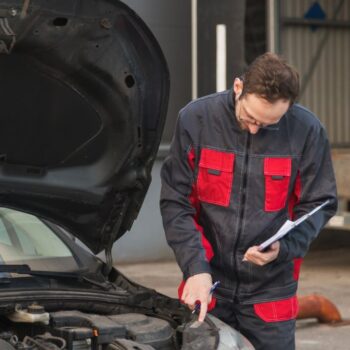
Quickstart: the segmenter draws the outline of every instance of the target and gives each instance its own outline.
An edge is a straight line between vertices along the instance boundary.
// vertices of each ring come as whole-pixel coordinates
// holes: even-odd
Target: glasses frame
[[[279,123],[279,122],[283,116],[281,116],[279,120],[274,123],[262,123],[258,121],[253,117],[249,115],[249,114],[246,110],[243,104],[243,99],[242,99],[240,100],[239,101],[239,113],[237,116],[238,121],[242,123],[253,125],[261,129],[273,126]],[[245,115],[242,119],[242,108]]]
[[[264,128],[271,125],[275,125],[273,124],[271,124],[261,123],[251,116],[248,113],[243,105],[243,100],[240,100],[239,105],[239,114],[237,115],[237,119],[241,122],[250,124],[256,126],[260,128]],[[246,117],[242,118],[242,107],[245,115],[245,116]]]

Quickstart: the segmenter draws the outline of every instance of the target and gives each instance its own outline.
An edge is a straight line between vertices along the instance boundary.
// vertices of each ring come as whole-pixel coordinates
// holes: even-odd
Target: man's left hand
[[[267,264],[276,259],[279,253],[280,247],[280,243],[278,240],[271,245],[269,249],[263,252],[258,251],[258,246],[254,246],[249,248],[246,252],[244,256],[243,261],[248,261],[257,265],[258,265],[262,266]]]

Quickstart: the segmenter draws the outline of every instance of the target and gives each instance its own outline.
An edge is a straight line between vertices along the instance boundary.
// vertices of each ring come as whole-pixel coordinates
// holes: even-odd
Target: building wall
[[[244,0],[237,1],[227,0],[198,0],[198,97],[206,95],[215,92],[216,88],[217,45],[216,38],[216,28],[218,24],[226,25],[226,88],[231,87],[233,83],[234,78],[241,75],[245,65],[244,34],[244,21],[246,1]]]
[[[142,261],[169,260],[174,258],[171,250],[167,245],[163,229],[162,224],[159,206],[160,187],[160,170],[163,159],[158,159],[155,163],[152,173],[152,182],[138,217],[133,226],[131,231],[122,236],[114,245],[112,250],[114,261],[120,263]]]
[[[299,71],[301,75],[302,91],[300,102],[314,112],[326,126],[332,146],[350,146],[350,14],[350,0],[338,0],[334,1],[320,0],[316,2],[303,0],[280,0],[280,30],[280,51]],[[327,27],[306,25],[301,22],[314,3],[319,5],[325,16],[323,22],[331,21]],[[293,19],[297,19],[297,23],[293,23]]]

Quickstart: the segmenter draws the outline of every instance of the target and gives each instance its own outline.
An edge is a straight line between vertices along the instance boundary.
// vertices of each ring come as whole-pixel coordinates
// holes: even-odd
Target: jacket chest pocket
[[[282,209],[285,207],[288,194],[291,172],[291,165],[292,163],[291,158],[265,158],[264,161],[265,192],[265,211],[277,211]]]
[[[229,206],[230,198],[233,180],[234,154],[232,153],[223,152],[204,148],[201,151],[197,181],[197,191],[199,200],[205,202],[223,206]]]

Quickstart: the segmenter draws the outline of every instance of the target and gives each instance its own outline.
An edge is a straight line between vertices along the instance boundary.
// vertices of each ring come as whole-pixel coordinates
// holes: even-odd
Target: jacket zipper
[[[239,220],[239,224],[237,232],[237,238],[234,246],[234,250],[233,254],[234,254],[236,281],[237,281],[235,291],[233,295],[235,300],[237,301],[237,292],[240,284],[238,268],[237,267],[236,257],[237,253],[239,240],[242,232],[243,220],[245,212],[246,193],[247,181],[247,174],[249,158],[249,154],[251,141],[251,135],[248,130],[247,140],[246,142],[244,164],[242,186],[241,204],[240,211]]]

